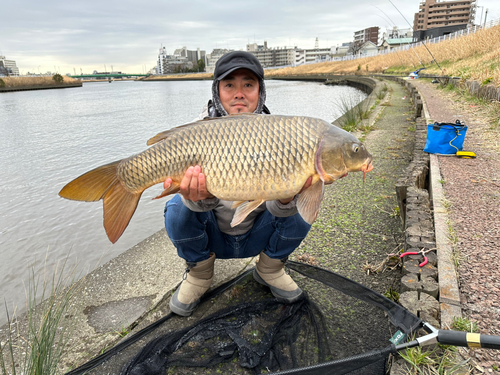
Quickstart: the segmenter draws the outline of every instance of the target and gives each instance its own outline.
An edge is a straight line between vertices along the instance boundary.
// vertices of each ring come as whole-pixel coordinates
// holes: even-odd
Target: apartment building
[[[419,12],[415,14],[413,30],[416,32],[420,30],[422,31],[434,28],[448,26],[454,26],[472,24],[475,13],[475,0],[442,1],[436,0],[426,0],[420,3]]]
[[[366,29],[357,31],[354,34],[354,43],[359,44],[363,44],[368,41],[372,42],[376,45],[378,44],[379,36],[379,27],[371,27]]]
[[[288,47],[284,47],[268,48],[267,41],[264,41],[264,45],[258,45],[257,43],[247,44],[246,50],[254,55],[259,61],[263,67],[272,67],[277,66],[294,65],[296,55],[295,48]],[[305,62],[305,56],[304,59]]]
[[[14,60],[7,60],[4,56],[0,55],[0,74],[4,75],[15,76],[19,76],[19,70]]]
[[[201,48],[197,48],[197,50],[188,50],[185,46],[180,49],[176,49],[174,52],[174,55],[185,57],[195,65],[197,64],[198,60],[202,60],[206,63],[206,51],[202,50],[199,49]]]
[[[185,56],[173,55],[168,55],[165,47],[160,47],[158,55],[156,73],[161,75],[164,74],[174,73],[176,70],[176,68],[185,68],[192,69],[194,64]]]
[[[280,47],[268,48],[266,40],[262,46],[255,43],[251,44],[247,44],[247,51],[253,54],[260,62],[263,67],[288,66],[295,66],[307,63],[327,60],[333,53],[331,48],[322,48],[316,47],[312,49],[303,49],[296,47]]]
[[[224,54],[234,51],[231,49],[224,49],[216,48],[218,49],[213,49],[212,53],[206,55],[206,63],[205,72],[210,73],[214,73],[216,63]]]

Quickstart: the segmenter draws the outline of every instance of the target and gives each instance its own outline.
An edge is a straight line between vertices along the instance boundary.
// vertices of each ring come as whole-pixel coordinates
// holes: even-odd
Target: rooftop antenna
[[[437,61],[428,48],[425,42],[425,40],[422,40],[422,43],[427,50],[428,52],[431,56],[433,60],[434,61],[435,61],[437,65],[443,74],[444,74],[443,69],[442,69]],[[409,25],[413,33],[414,33],[414,31],[413,27],[399,10],[394,4],[391,0],[388,0],[396,9]]]

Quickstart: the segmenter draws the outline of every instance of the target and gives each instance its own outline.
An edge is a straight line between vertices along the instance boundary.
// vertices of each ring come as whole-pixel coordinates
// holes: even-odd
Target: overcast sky
[[[155,66],[159,48],[163,44],[169,53],[184,46],[191,50],[199,48],[209,53],[215,48],[245,49],[248,42],[262,44],[266,39],[269,47],[297,46],[301,48],[313,48],[317,36],[321,47],[332,47],[351,40],[355,31],[377,25],[383,30],[396,24],[399,28],[409,28],[408,24],[389,0],[318,0],[314,1],[296,0],[198,1],[152,0],[148,1],[112,0],[91,1],[35,0],[0,0],[0,54],[16,61],[21,73],[56,71],[61,73],[86,72],[109,70],[140,73]],[[488,20],[500,18],[500,0],[479,0],[477,23],[489,8]],[[412,25],[414,13],[418,11],[420,0],[391,0]]]

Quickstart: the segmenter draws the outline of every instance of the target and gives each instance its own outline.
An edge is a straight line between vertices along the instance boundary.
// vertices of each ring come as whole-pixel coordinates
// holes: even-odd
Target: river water
[[[86,83],[80,88],[0,93],[0,299],[6,301],[11,312],[16,305],[22,310],[26,303],[25,288],[30,272],[42,275],[45,269],[51,275],[56,265],[66,261],[66,269],[76,268],[77,273],[83,275],[126,250],[162,228],[165,199],[150,200],[162,191],[161,184],[146,190],[128,227],[116,244],[112,245],[107,238],[102,225],[102,202],[91,203],[71,201],[60,198],[57,193],[66,183],[90,169],[144,151],[148,139],[159,132],[190,121],[197,116],[211,95],[211,81],[157,82],[116,81],[112,83]],[[341,102],[347,98],[355,104],[366,96],[354,88],[343,86],[329,86],[313,82],[266,81],[267,105],[273,114],[302,115],[322,118],[330,122],[340,116]],[[0,325],[6,321],[5,309],[0,307]]]

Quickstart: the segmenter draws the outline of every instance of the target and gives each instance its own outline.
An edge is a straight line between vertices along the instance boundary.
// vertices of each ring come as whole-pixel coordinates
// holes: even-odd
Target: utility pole
[[[485,27],[488,13],[488,8],[486,8],[485,16],[483,28]]]

